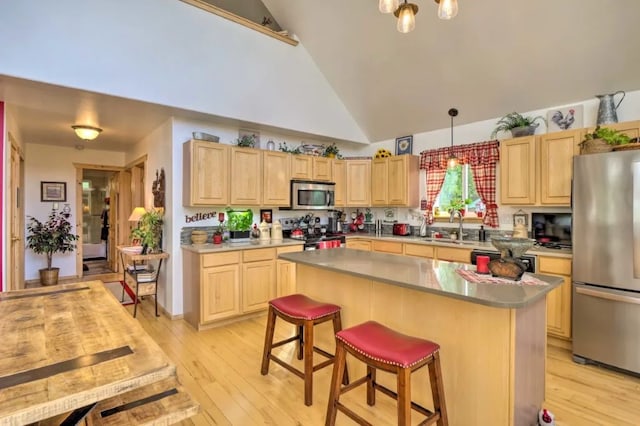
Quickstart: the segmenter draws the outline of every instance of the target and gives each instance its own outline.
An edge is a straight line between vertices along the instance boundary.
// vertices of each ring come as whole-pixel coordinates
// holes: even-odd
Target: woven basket
[[[618,145],[613,147],[613,150],[616,151],[629,150],[640,149],[640,143],[628,143],[630,144]]]
[[[589,154],[609,152],[613,151],[613,147],[605,142],[604,140],[600,139],[589,139],[591,140],[586,140],[580,143],[580,154]]]
[[[191,234],[191,240],[193,244],[202,244],[206,243],[208,236],[206,231],[202,231],[194,230]]]

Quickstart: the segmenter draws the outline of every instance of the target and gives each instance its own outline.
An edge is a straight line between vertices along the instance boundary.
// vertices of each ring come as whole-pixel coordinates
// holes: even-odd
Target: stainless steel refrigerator
[[[576,362],[597,362],[640,374],[640,150],[628,150],[608,153],[574,156],[573,173],[573,221],[572,225],[573,245],[573,357]]]

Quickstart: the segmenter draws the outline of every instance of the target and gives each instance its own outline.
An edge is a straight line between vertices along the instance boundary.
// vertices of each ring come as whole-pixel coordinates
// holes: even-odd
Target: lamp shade
[[[438,15],[439,18],[445,20],[449,20],[453,18],[457,15],[458,11],[458,5],[457,0],[439,0]]]
[[[402,33],[407,33],[415,29],[415,16],[418,12],[418,8],[416,4],[409,3],[405,0],[405,2],[398,7],[394,14],[398,18],[397,25],[397,30]]]
[[[97,127],[82,125],[75,125],[71,126],[75,132],[78,137],[84,140],[95,140],[102,131],[102,129]]]
[[[135,207],[130,216],[129,217],[128,221],[133,222],[138,222],[146,212],[146,209],[143,207]]]
[[[379,0],[379,11],[382,13],[393,13],[397,9],[399,4],[399,0]]]

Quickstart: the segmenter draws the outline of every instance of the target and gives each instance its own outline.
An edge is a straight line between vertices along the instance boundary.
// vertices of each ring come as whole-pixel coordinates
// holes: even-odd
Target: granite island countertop
[[[457,273],[456,269],[476,270],[473,265],[406,256],[400,256],[344,248],[320,250],[280,254],[279,258],[300,264],[407,288],[459,299],[474,303],[501,308],[521,308],[538,300],[563,283],[563,278],[537,274],[524,274],[537,278],[549,285],[540,285],[476,283],[465,280]]]

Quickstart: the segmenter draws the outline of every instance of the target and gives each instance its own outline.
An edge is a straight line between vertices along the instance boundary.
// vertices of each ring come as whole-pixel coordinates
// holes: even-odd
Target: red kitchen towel
[[[505,284],[528,285],[547,285],[549,284],[525,273],[522,277],[520,281],[515,281],[503,278],[494,277],[487,274],[479,274],[475,271],[463,269],[456,269],[456,272],[467,281],[475,283]]]

